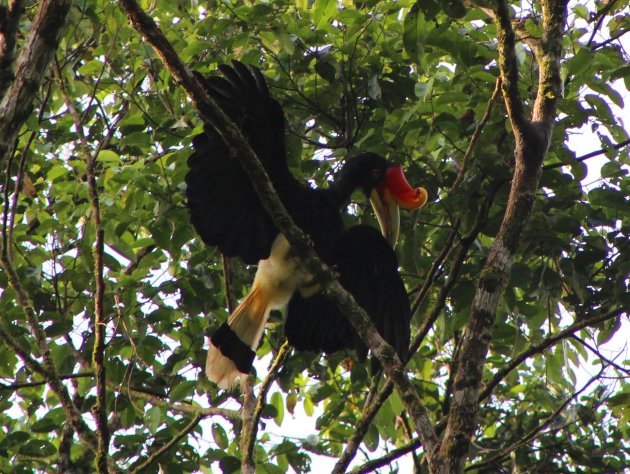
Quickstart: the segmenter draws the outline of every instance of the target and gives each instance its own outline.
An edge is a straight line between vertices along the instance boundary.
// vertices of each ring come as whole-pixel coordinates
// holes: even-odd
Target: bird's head
[[[392,247],[396,246],[399,230],[399,207],[410,208],[420,208],[425,204],[428,198],[427,192],[423,187],[412,188],[405,178],[402,166],[391,162],[376,153],[362,153],[349,159],[341,170],[338,177],[340,184],[345,187],[354,189],[360,188],[370,200],[380,226],[382,234]]]

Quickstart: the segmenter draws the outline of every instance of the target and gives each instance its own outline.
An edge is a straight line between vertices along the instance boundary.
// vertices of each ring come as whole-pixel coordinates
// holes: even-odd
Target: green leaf
[[[101,150],[98,155],[97,159],[99,162],[110,163],[118,163],[120,160],[120,156],[115,152],[111,150]]]
[[[218,447],[222,449],[226,449],[229,445],[229,440],[227,434],[222,426],[216,423],[212,423],[211,430],[212,436],[214,440]]]
[[[19,453],[24,456],[45,457],[54,456],[57,452],[57,450],[53,444],[48,441],[39,439],[32,439],[28,441],[20,448]]]
[[[179,381],[173,388],[170,393],[171,400],[176,401],[180,401],[192,396],[194,392],[194,388],[198,385],[198,381]]]
[[[378,449],[379,443],[379,436],[377,427],[372,423],[369,427],[363,442],[368,450],[369,452],[374,452]]]
[[[420,8],[421,2],[416,2],[411,8],[405,18],[403,24],[403,43],[406,53],[417,63],[419,63],[419,56],[423,53],[424,49],[425,40],[429,30],[424,13]]]
[[[145,421],[147,427],[151,433],[156,433],[159,427],[162,423],[164,419],[164,415],[162,409],[159,407],[155,406],[148,409],[145,414]]]
[[[276,409],[276,414],[274,418],[275,423],[279,426],[281,426],[284,416],[284,402],[282,396],[280,392],[274,392],[271,397],[270,402],[272,406]]]
[[[338,3],[337,0],[315,0],[314,5],[313,15],[313,19],[317,28],[323,28],[325,24],[333,18],[337,12]]]

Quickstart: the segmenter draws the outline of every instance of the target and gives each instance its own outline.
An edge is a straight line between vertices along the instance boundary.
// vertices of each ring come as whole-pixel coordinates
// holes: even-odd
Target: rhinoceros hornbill
[[[404,357],[408,348],[410,333],[410,312],[409,301],[397,268],[398,264],[393,248],[397,240],[399,224],[398,207],[418,208],[426,202],[428,193],[422,188],[412,189],[406,180],[401,167],[374,153],[362,153],[348,159],[326,189],[314,189],[297,181],[290,172],[286,160],[284,115],[280,104],[270,96],[266,82],[260,70],[235,61],[232,67],[223,64],[218,68],[221,74],[202,79],[207,92],[241,131],[263,164],[283,204],[298,226],[310,236],[321,259],[338,272],[340,282],[366,311],[382,336]],[[355,348],[360,359],[366,359],[367,349],[343,314],[323,296],[265,210],[240,164],[230,156],[230,151],[217,131],[207,124],[203,133],[193,139],[194,152],[189,156],[186,195],[192,223],[205,243],[217,247],[225,256],[239,256],[248,264],[259,263],[251,291],[211,337],[206,368],[207,377],[223,388],[231,388],[239,374],[249,374],[270,310],[289,304],[284,330],[289,343],[299,350],[332,352]],[[356,189],[362,190],[372,203],[383,235],[370,225],[358,225],[345,230],[341,216]]]

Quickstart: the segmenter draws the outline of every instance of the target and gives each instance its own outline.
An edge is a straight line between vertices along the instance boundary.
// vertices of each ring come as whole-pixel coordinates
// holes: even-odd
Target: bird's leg
[[[298,289],[300,294],[303,298],[309,298],[315,295],[321,291],[321,285],[314,279],[312,279]]]
[[[298,291],[303,298],[309,298],[321,292],[322,290],[321,286],[312,276],[304,285],[300,287]],[[336,279],[340,276],[336,265],[331,265],[330,269]]]

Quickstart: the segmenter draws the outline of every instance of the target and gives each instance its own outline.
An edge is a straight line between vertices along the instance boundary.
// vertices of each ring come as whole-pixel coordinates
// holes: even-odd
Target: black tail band
[[[239,371],[246,374],[250,373],[255,356],[255,352],[239,338],[237,334],[231,329],[226,322],[219,327],[211,337],[212,344],[220,350],[222,354],[233,362]]]

